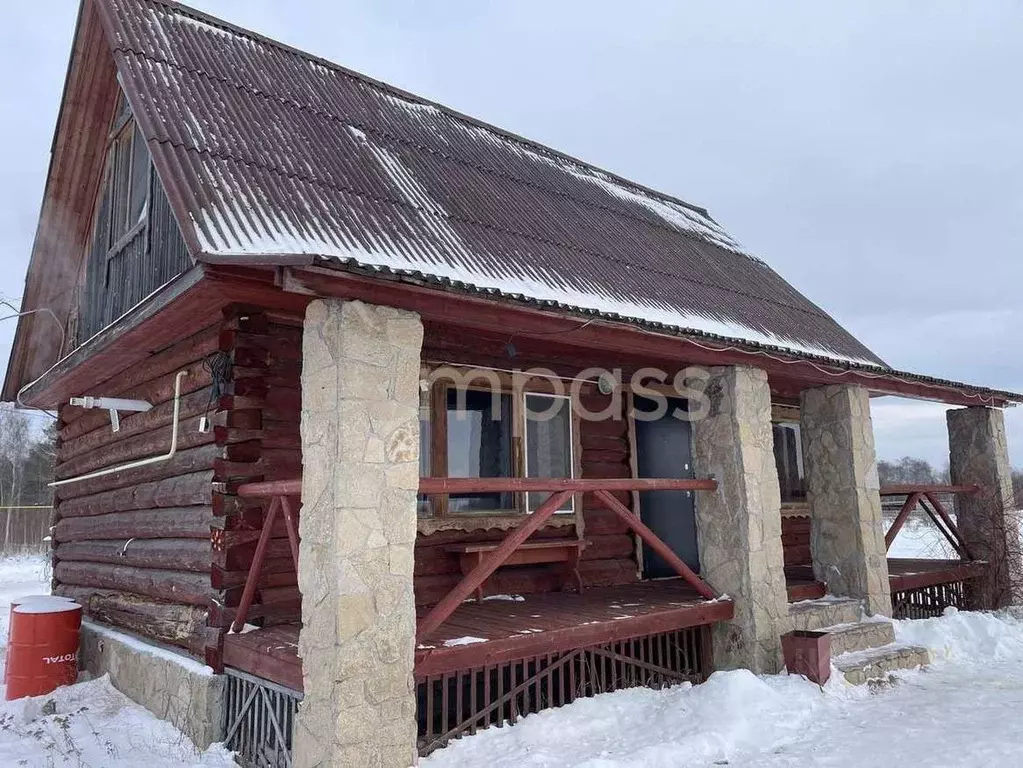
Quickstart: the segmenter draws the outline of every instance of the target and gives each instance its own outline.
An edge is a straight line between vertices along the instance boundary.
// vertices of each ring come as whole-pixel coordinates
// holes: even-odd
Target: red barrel
[[[47,595],[30,595],[13,599],[10,604],[8,627],[10,627],[13,618],[14,610],[17,606],[27,602],[42,600],[47,600],[56,599],[71,602],[75,602],[69,598],[57,596]],[[5,656],[4,663],[4,671],[3,680],[6,685],[7,679],[7,659]]]
[[[78,672],[77,661],[81,620],[81,606],[62,598],[31,598],[13,608],[9,633],[6,680],[7,684],[6,697],[8,701],[28,696],[45,695],[60,686],[75,683]]]

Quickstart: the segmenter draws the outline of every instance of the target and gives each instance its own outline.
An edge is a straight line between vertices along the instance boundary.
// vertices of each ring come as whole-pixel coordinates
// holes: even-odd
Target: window
[[[507,394],[494,395],[485,391],[448,389],[447,394],[447,461],[449,477],[484,478],[515,477],[512,455],[512,397]],[[483,494],[452,494],[449,498],[448,510],[452,513],[509,510],[515,507],[512,493],[487,493]]]
[[[782,421],[773,423],[774,451],[781,492],[781,500],[783,504],[798,504],[806,501],[802,449],[799,422]]]
[[[573,417],[570,398],[531,392],[496,391],[436,385],[420,397],[420,475],[471,478],[570,478],[574,476]],[[419,497],[419,511],[422,516],[520,514],[534,511],[549,497],[550,493],[486,492],[449,495],[445,497]],[[572,512],[575,506],[570,499],[558,512]]]
[[[573,464],[571,407],[570,398],[531,393],[525,395],[525,476],[533,478],[569,478],[573,476]],[[547,491],[527,493],[527,509],[532,512],[545,502],[550,495]],[[573,507],[573,499],[569,499],[560,511],[570,511]]]
[[[112,131],[108,153],[103,205],[107,215],[100,217],[106,222],[106,231],[97,231],[96,236],[102,243],[108,259],[119,254],[124,247],[144,226],[146,205],[149,196],[151,163],[149,152],[143,137],[138,130],[126,101],[122,95]]]

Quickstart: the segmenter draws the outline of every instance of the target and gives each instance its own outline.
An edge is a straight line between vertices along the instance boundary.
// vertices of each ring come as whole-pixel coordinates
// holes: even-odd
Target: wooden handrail
[[[907,484],[906,484],[900,484],[880,487],[880,495],[884,496],[901,495],[909,495],[914,493],[927,494],[936,494],[940,493],[953,494],[970,494],[980,492],[980,487],[976,485]]]
[[[469,493],[527,492],[553,492],[568,490],[575,492],[604,491],[650,491],[657,490],[712,491],[717,489],[717,481],[711,478],[695,479],[662,479],[640,478],[605,479],[567,478],[486,478],[420,477],[419,493],[426,495],[439,495]],[[301,478],[261,482],[245,483],[237,487],[237,495],[245,497],[301,496]]]
[[[447,620],[460,604],[482,585],[517,549],[575,494],[593,493],[620,518],[655,552],[705,599],[717,599],[716,593],[631,511],[613,496],[614,491],[714,491],[719,486],[714,479],[632,478],[609,479],[561,478],[447,478],[421,477],[418,492],[427,495],[522,492],[546,492],[552,494],[535,512],[523,515],[520,523],[510,530],[498,546],[491,552],[418,622],[416,642],[421,642]],[[302,480],[292,479],[240,484],[236,492],[241,497],[265,497],[273,500],[263,527],[233,626],[234,632],[241,629],[254,596],[269,539],[269,531],[277,514],[282,513],[285,518],[292,553],[297,569],[298,541],[294,515],[287,497],[300,497]]]
[[[889,549],[912,511],[918,506],[926,513],[936,527],[964,562],[973,559],[963,536],[938,498],[938,493],[975,493],[980,489],[976,486],[891,486],[891,488],[902,489],[914,488],[908,494],[906,500],[885,536],[886,551]],[[885,494],[882,488],[882,495],[902,495],[901,491]],[[960,489],[953,492],[947,489]],[[936,488],[946,490],[929,490]]]
[[[510,531],[497,548],[491,552],[468,574],[417,624],[417,644],[444,623],[464,600],[468,598],[496,570],[503,564],[516,548],[545,523],[572,495],[572,491],[561,491],[553,495],[534,512],[524,518],[520,524]]]

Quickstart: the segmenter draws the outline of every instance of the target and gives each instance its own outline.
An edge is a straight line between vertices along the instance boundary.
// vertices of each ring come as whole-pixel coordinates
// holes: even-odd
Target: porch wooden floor
[[[888,558],[891,592],[910,590],[957,581],[964,581],[981,575],[987,566],[985,561],[964,562],[957,560],[901,559]]]
[[[581,593],[549,593],[523,596],[521,600],[485,599],[482,603],[468,602],[461,605],[444,624],[420,645],[416,652],[416,675],[431,675],[472,667],[494,664],[534,655],[606,643],[729,619],[733,614],[733,603],[728,600],[706,601],[681,579],[664,579],[603,588],[590,588]]]
[[[730,600],[706,601],[681,579],[665,579],[611,587],[586,589],[581,595],[573,592],[526,595],[520,600],[485,599],[482,603],[466,602],[416,650],[415,665],[417,677],[546,653],[600,644],[730,619],[734,611]],[[225,637],[224,664],[299,691],[302,690],[301,662],[297,655],[299,626],[295,624],[275,626]]]
[[[487,599],[482,603],[466,602],[416,650],[415,664],[417,676],[433,675],[561,650],[588,646],[730,619],[734,605],[729,600],[706,601],[681,579],[665,579],[604,588],[590,588],[580,595],[572,592],[525,595],[522,600]],[[243,634],[230,634],[225,637],[224,664],[301,692],[302,688],[301,662],[298,656],[298,624],[268,627]],[[892,592],[967,579],[978,575],[986,564],[941,560],[888,559]],[[809,570],[786,569],[789,601],[815,599],[824,595],[824,585],[814,580]]]

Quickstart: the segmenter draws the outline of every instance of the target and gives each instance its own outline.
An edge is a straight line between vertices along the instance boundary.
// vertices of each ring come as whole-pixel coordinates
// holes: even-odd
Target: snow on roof
[[[171,198],[197,258],[238,263],[322,257],[345,265],[438,279],[454,285],[696,334],[704,334],[862,365],[883,366],[876,356],[763,262],[745,251],[705,210],[633,183],[558,152],[176,4],[155,0],[102,0],[121,81],[149,144],[162,181],[184,192]]]

